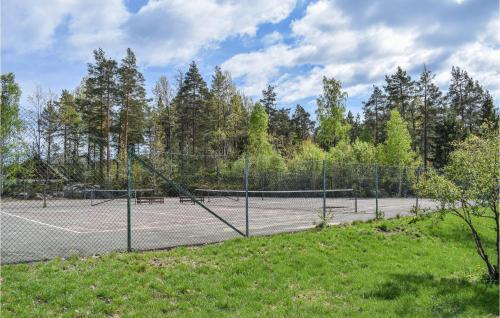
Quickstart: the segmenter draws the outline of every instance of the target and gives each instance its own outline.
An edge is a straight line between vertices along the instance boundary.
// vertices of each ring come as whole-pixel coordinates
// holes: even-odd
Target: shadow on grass
[[[422,215],[411,219],[408,224],[415,225],[421,232],[448,242],[456,242],[471,248],[475,248],[475,246],[471,231],[465,223],[456,216],[449,214],[444,215],[437,213],[429,213],[431,214]],[[495,248],[495,233],[492,229],[493,223],[486,219],[482,219],[476,218],[474,223],[481,237],[482,242],[487,248]],[[422,222],[424,222],[423,227],[418,225]],[[478,223],[479,219],[481,224]]]
[[[423,313],[435,317],[447,317],[456,316],[464,313],[484,315],[494,315],[498,314],[499,307],[498,290],[498,285],[489,285],[482,282],[472,283],[462,279],[439,279],[429,274],[392,274],[390,280],[380,286],[367,294],[367,297],[390,301],[396,301],[402,305],[397,310],[398,316],[415,316],[415,314],[421,315]],[[426,296],[432,299],[427,306],[416,300]],[[423,304],[426,308],[421,307]]]

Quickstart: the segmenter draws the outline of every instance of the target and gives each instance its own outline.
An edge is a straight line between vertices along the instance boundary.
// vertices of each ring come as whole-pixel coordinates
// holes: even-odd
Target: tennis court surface
[[[375,217],[376,198],[357,198],[349,191],[327,193],[323,195],[322,191],[273,193],[264,191],[257,191],[250,193],[247,201],[243,191],[220,191],[210,193],[199,188],[194,194],[199,204],[190,199],[182,201],[180,197],[167,197],[161,196],[162,200],[152,200],[138,204],[133,197],[131,207],[131,246],[133,250],[145,250],[167,248],[177,246],[217,242],[242,236],[246,231],[247,223],[250,236],[296,231],[312,228],[321,222],[321,216],[325,207],[327,213],[333,215],[329,223],[338,223],[372,219]],[[43,208],[43,200],[3,198],[1,209],[1,251],[2,263],[24,262],[76,255],[91,255],[114,251],[127,251],[127,200],[122,195],[112,199],[100,199],[92,196],[86,199],[74,199],[54,198],[46,201],[47,206]],[[409,214],[416,203],[416,198],[378,198],[378,207],[384,214],[386,218]],[[420,208],[435,208],[436,204],[430,200],[420,199],[418,203]],[[248,224],[246,217],[247,202],[248,202]],[[221,219],[231,225],[234,229],[224,223]]]

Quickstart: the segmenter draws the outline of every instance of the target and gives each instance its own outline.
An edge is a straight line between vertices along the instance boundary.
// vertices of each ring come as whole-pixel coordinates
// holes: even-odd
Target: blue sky
[[[315,107],[315,99],[321,92],[321,80],[323,76],[334,77],[341,80],[349,95],[348,108],[357,114],[361,109],[362,101],[368,98],[373,84],[383,85],[384,75],[392,73],[399,64],[415,78],[425,65],[436,73],[435,83],[446,89],[452,64],[464,68],[493,94],[497,106],[500,99],[500,37],[499,4],[498,0],[341,0],[319,1],[283,0],[226,1],[206,0],[191,1],[171,0],[25,0],[2,0],[1,45],[1,73],[14,72],[23,91],[22,106],[28,108],[27,97],[39,85],[44,89],[59,93],[62,88],[74,89],[86,73],[86,63],[91,61],[93,49],[101,47],[111,56],[119,60],[123,57],[127,47],[132,48],[145,76],[149,92],[160,75],[165,75],[173,84],[175,75],[179,69],[185,71],[190,61],[195,60],[208,83],[215,66],[219,65],[230,72],[238,86],[245,94],[257,100],[268,82],[277,87],[280,107],[292,107],[298,102],[313,114]]]

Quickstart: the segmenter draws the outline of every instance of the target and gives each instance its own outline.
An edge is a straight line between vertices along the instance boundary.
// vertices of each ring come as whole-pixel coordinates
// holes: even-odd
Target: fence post
[[[376,219],[379,219],[379,210],[378,205],[379,187],[379,183],[378,168],[378,164],[375,164],[375,194],[376,204],[375,209]]]
[[[131,250],[131,196],[132,178],[131,173],[132,167],[131,146],[128,146],[127,153],[127,251],[130,252]]]
[[[416,170],[416,180],[415,195],[416,197],[415,210],[418,211],[419,205],[419,194],[418,187],[420,172],[420,167],[417,167]]]
[[[246,237],[249,237],[249,211],[248,192],[248,156],[245,156],[245,208],[246,228]]]
[[[323,177],[323,221],[327,220],[326,219],[326,162],[327,161],[323,160],[323,167],[322,171]]]

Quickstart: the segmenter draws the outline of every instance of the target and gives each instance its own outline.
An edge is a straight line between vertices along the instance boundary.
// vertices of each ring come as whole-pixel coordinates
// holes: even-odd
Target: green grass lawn
[[[57,259],[43,263],[8,265],[2,267],[2,317],[50,317],[55,316],[78,317],[150,317],[161,316],[190,317],[324,317],[495,317],[499,312],[498,286],[483,282],[484,267],[476,253],[467,231],[460,221],[449,215],[442,220],[436,215],[419,219],[407,218],[335,227],[292,234],[237,239],[218,244],[194,248],[178,248],[167,251],[115,254],[85,258]],[[481,231],[487,234],[486,244],[490,249],[494,248],[494,232],[483,224]]]

